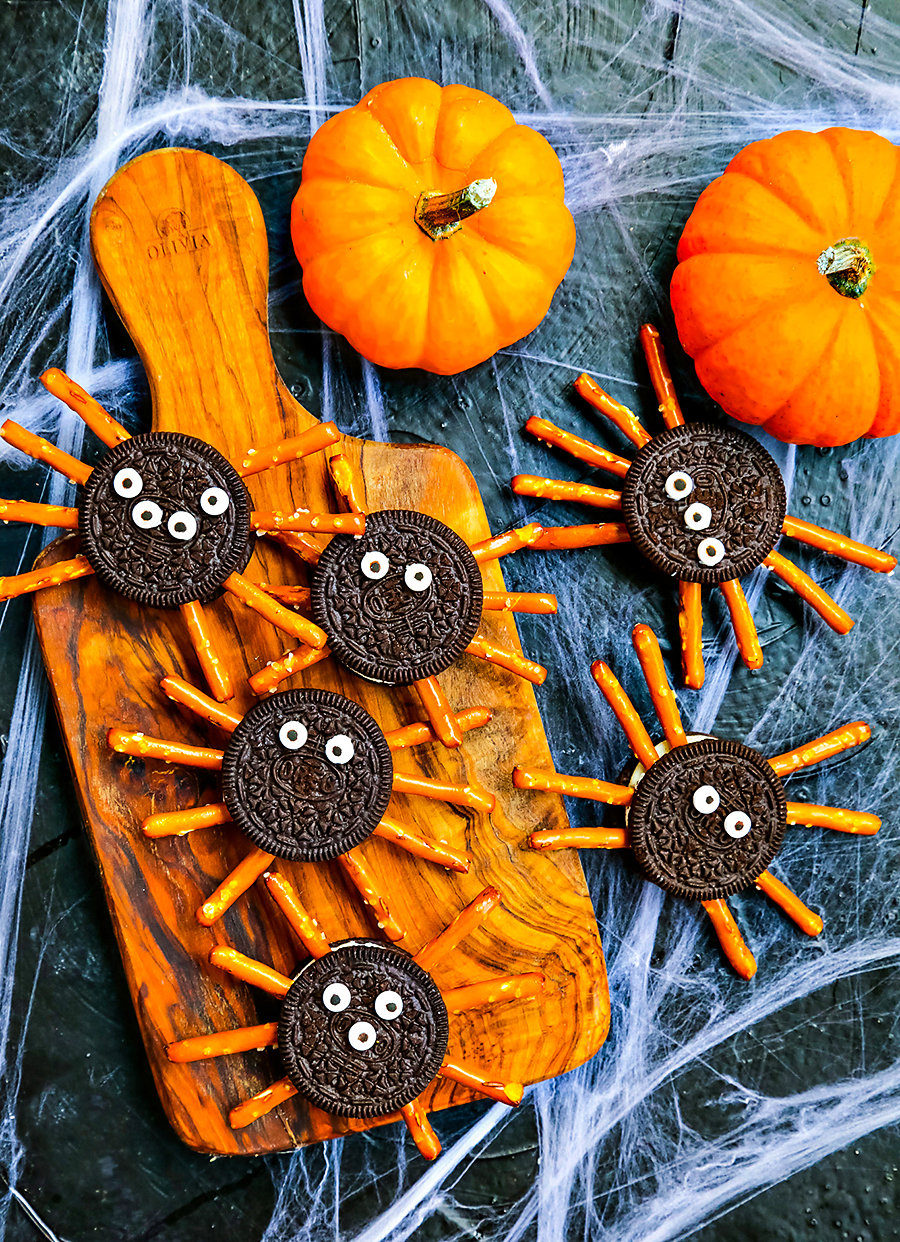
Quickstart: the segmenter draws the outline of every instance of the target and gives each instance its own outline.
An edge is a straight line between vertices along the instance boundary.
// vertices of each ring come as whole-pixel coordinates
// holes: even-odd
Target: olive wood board
[[[173,673],[205,686],[179,612],[141,607],[107,590],[93,576],[40,591],[33,600],[36,625],[77,792],[97,859],[134,1005],[163,1107],[177,1134],[193,1148],[215,1154],[268,1154],[378,1124],[326,1116],[297,1096],[243,1130],[230,1129],[227,1110],[284,1075],[275,1051],[258,1051],[185,1064],[171,1064],[164,1049],[172,1040],[274,1019],[273,999],[208,965],[213,945],[226,943],[290,975],[304,954],[260,881],[211,929],[197,923],[194,911],[250,847],[233,824],[151,842],[138,827],[146,815],[219,800],[217,773],[111,753],[105,739],[110,726],[217,748],[225,744],[223,732],[171,703],[159,689],[160,678]],[[469,655],[439,677],[454,711],[482,703],[494,710],[490,724],[468,733],[457,752],[435,744],[395,753],[395,769],[459,783],[479,783],[498,798],[491,815],[395,794],[388,814],[414,831],[472,853],[466,876],[421,862],[376,838],[360,847],[408,934],[401,944],[414,953],[487,885],[498,887],[503,901],[434,971],[443,988],[506,974],[541,970],[546,976],[545,994],[451,1016],[449,1054],[494,1079],[530,1083],[566,1072],[592,1056],[604,1040],[610,1019],[605,967],[595,919],[576,851],[541,854],[526,848],[528,834],[537,827],[566,827],[565,811],[558,796],[512,788],[513,765],[553,766],[531,684]],[[92,250],[103,284],[140,353],[151,388],[153,430],[185,431],[207,440],[231,459],[313,426],[317,420],[292,397],[275,369],[267,329],[268,250],[262,211],[250,188],[229,165],[196,150],[172,149],[148,153],[119,170],[99,197],[92,215]],[[385,444],[346,438],[342,447],[363,481],[367,509],[415,508],[446,522],[471,543],[491,534],[474,479],[462,461],[441,446]],[[296,643],[227,596],[205,609],[237,688],[231,707],[242,714],[255,700],[244,679]],[[278,863],[330,940],[379,934],[337,864]],[[254,508],[334,510],[339,507],[321,453],[248,479]],[[385,730],[425,717],[414,691],[370,684],[345,672],[331,657],[285,683],[337,690],[362,703]],[[299,558],[271,540],[260,539],[245,575],[252,580],[304,584],[307,570]],[[478,1098],[466,1087],[438,1078],[422,1098],[431,1111]],[[513,618],[507,613],[487,613],[481,631],[508,648],[521,651]],[[56,540],[38,560],[44,566],[77,552],[77,535]],[[487,589],[504,589],[495,561],[483,569]],[[545,623],[566,625],[565,610]]]

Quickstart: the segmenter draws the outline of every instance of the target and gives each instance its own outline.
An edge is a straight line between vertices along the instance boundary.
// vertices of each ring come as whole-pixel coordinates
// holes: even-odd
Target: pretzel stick
[[[297,436],[257,449],[248,449],[243,460],[239,463],[234,463],[239,474],[245,478],[282,464],[292,462],[323,449],[339,440],[340,433],[335,424],[329,422],[316,425]]]
[[[205,926],[211,926],[245,893],[270,865],[275,856],[254,846],[248,853],[199,908],[196,914],[197,921]]]
[[[190,639],[205,678],[215,698],[220,702],[227,701],[233,697],[234,692],[230,676],[215,650],[202,606],[196,600],[179,606],[186,625]]]
[[[204,805],[183,810],[154,814],[145,819],[141,825],[142,832],[148,837],[154,839],[172,836],[183,836],[200,829],[232,822],[231,814],[224,803]]]
[[[437,1073],[442,1077],[468,1087],[488,1097],[517,1108],[520,1103],[524,1092],[524,1085],[516,1083],[503,1083],[486,1079],[470,1070],[446,1058]]]
[[[187,1038],[170,1044],[166,1047],[166,1055],[171,1062],[185,1063],[271,1047],[277,1046],[278,1034],[278,1022],[272,1022],[250,1027],[245,1027]]]
[[[79,521],[79,512],[77,508],[15,500],[0,500],[0,521],[7,523],[11,521],[30,523],[44,527],[55,527],[61,529],[78,529]]]
[[[110,748],[116,752],[142,758],[155,758],[170,762],[175,762],[210,770],[221,770],[224,751],[210,748],[204,748],[167,740],[152,738],[140,732],[131,733],[117,729],[110,729],[107,734],[107,742]]]
[[[679,404],[658,330],[653,325],[645,324],[640,328],[640,339],[650,375],[651,382],[659,402],[659,409],[666,427],[670,429],[684,424],[685,420]]]
[[[592,848],[615,849],[630,847],[630,837],[626,829],[601,828],[573,828],[562,830],[539,830],[529,836],[529,845],[534,850],[553,850],[575,848]]]
[[[782,530],[785,535],[848,561],[859,564],[878,572],[891,573],[897,565],[896,558],[887,553],[828,530],[806,522],[801,519],[788,515],[784,520]]]
[[[468,785],[445,784],[408,774],[394,772],[392,787],[394,792],[404,794],[413,794],[446,802],[452,805],[466,806],[489,813],[493,811],[496,800],[493,795]]]
[[[513,786],[519,789],[533,789],[590,799],[612,805],[627,805],[631,802],[634,792],[631,787],[615,784],[592,778],[585,778],[549,772],[532,770],[516,767],[513,772]]]
[[[0,578],[0,600],[8,599],[65,583],[95,573],[86,557],[78,556],[71,559],[58,562],[48,567]]]
[[[327,466],[336,490],[346,503],[351,512],[359,514],[365,514],[366,510],[357,488],[357,482],[355,473],[347,457],[343,453],[333,452],[326,455]]]
[[[323,630],[310,621],[286,609],[240,574],[233,573],[222,583],[223,587],[272,624],[278,628],[315,648],[323,648],[327,641],[327,636]]]
[[[295,532],[339,533],[353,535],[363,534],[365,527],[365,518],[357,514],[336,514],[304,511],[300,510],[293,512],[253,510],[250,515],[251,529],[269,532],[276,530]]]
[[[276,997],[284,997],[292,986],[293,980],[261,962],[250,958],[235,949],[221,945],[215,945],[210,952],[209,957],[210,964],[225,971],[241,981],[249,983]]]
[[[517,975],[510,975],[442,991],[442,997],[449,1013],[457,1014],[473,1008],[484,1007],[495,1003],[532,998],[541,994],[544,990],[545,978],[541,972],[530,972]]]
[[[676,697],[667,679],[658,640],[648,625],[639,624],[633,628],[632,640],[648,687],[653,705],[667,741],[671,747],[686,745],[687,739],[679,712]]]
[[[229,1125],[234,1129],[242,1128],[265,1115],[298,1093],[296,1088],[287,1076],[229,1111]]]
[[[607,451],[592,443],[558,427],[551,422],[533,415],[525,424],[525,429],[542,442],[561,449],[573,457],[594,467],[600,468],[619,477],[624,478],[631,464],[627,459]]]
[[[608,666],[602,661],[597,660],[591,665],[591,673],[618,720],[635,755],[645,768],[649,768],[658,758],[656,750],[648,733],[636,710],[619,682]]]
[[[413,682],[437,739],[446,747],[456,749],[463,741],[462,733],[457,724],[456,717],[436,677],[432,676]]]
[[[426,1113],[417,1099],[401,1107],[400,1113],[420,1153],[427,1159],[434,1159],[441,1153],[441,1145],[429,1121]]]
[[[111,447],[130,438],[130,434],[84,389],[61,370],[57,368],[50,368],[40,376],[41,382],[47,390],[61,401],[71,410],[78,415],[102,442]]]
[[[787,801],[787,824],[822,827],[846,833],[860,835],[875,835],[881,826],[881,820],[872,814],[828,806]]]
[[[496,888],[488,887],[460,911],[440,933],[419,950],[414,959],[423,970],[431,973],[435,965],[482,923],[490,912],[501,900],[500,893]]]
[[[600,508],[622,510],[622,492],[611,489],[604,489],[590,485],[551,479],[527,474],[520,474],[513,477],[511,483],[512,489],[516,494],[559,501],[570,501]]]
[[[701,902],[709,915],[716,933],[727,959],[738,974],[746,980],[752,978],[757,969],[756,961],[748,948],[724,898]]]
[[[735,580],[721,581],[718,585],[726,601],[730,615],[738,650],[746,667],[753,669],[761,667],[763,663],[763,654],[751,612],[739,581]]]
[[[384,733],[384,737],[392,751],[398,750],[425,743],[438,741],[437,736],[429,724],[425,722],[416,722]],[[476,706],[455,715],[456,723],[460,730],[465,731],[484,726],[492,719],[492,712],[488,707]]]
[[[502,533],[471,545],[472,554],[479,565],[495,560],[533,544],[539,539],[542,533],[542,527],[536,523],[531,524]]]
[[[303,608],[309,608],[311,599],[311,592],[310,588],[292,585],[274,584],[263,582],[256,582],[254,586],[286,605],[291,605]]]
[[[92,473],[92,468],[76,458],[61,450],[43,438],[35,435],[12,420],[6,420],[0,427],[0,435],[6,442],[35,459],[44,462],[75,484],[84,485]]]
[[[337,860],[348,878],[357,890],[374,917],[377,926],[393,943],[402,940],[407,936],[407,930],[401,925],[392,912],[385,897],[378,888],[369,871],[359,850],[352,850],[339,856]]]
[[[482,634],[477,634],[465,649],[466,653],[485,660],[514,673],[533,684],[542,685],[547,675],[546,668],[516,653],[500,647],[489,641]]]
[[[541,537],[533,543],[534,550],[555,550],[601,546],[630,542],[630,537],[625,523],[604,523],[545,528]]]
[[[274,691],[278,684],[300,671],[328,658],[332,653],[328,645],[318,649],[304,645],[284,654],[280,659],[271,662],[247,680],[254,694],[261,695]]]
[[[316,921],[304,909],[293,887],[284,876],[278,873],[267,872],[264,876],[264,881],[270,893],[285,917],[289,925],[310,955],[315,958],[323,957],[331,951],[330,945]]]
[[[388,840],[412,855],[437,864],[459,873],[468,873],[470,866],[470,857],[466,854],[455,850],[441,842],[433,844],[410,832],[391,820],[383,819],[375,828],[372,835]]]
[[[808,935],[817,936],[823,930],[823,921],[820,916],[810,909],[782,882],[769,871],[764,871],[755,881],[755,886],[774,902]]]
[[[770,758],[769,762],[779,776],[788,776],[801,769],[818,763],[868,740],[872,733],[866,722],[858,721],[846,725],[830,733],[783,754]]]
[[[169,675],[161,680],[160,687],[169,699],[187,707],[196,714],[230,733],[241,723],[242,717],[217,702],[183,679],[174,675]]]
[[[483,610],[488,611],[509,611],[519,613],[547,615],[556,613],[558,609],[557,597],[551,594],[514,592],[510,593],[494,592],[483,592]]]
[[[587,373],[582,373],[574,382],[575,389],[593,408],[604,415],[640,449],[652,438],[631,410],[610,396]]]
[[[853,618],[834,601],[831,597],[797,566],[777,552],[772,550],[762,563],[780,578],[817,611],[826,623],[837,632],[843,634],[848,633],[855,623]]]
[[[268,531],[266,536],[289,548],[305,562],[313,566],[317,565],[323,549],[321,545],[310,535],[300,532],[278,531]]]
[[[702,651],[702,600],[700,583],[679,582],[679,629],[681,638],[683,675],[686,687],[697,689],[702,688],[705,678],[705,672]]]

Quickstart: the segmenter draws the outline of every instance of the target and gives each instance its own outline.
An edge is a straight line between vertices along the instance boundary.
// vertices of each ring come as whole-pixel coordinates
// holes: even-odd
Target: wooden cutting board
[[[170,672],[204,685],[179,613],[133,605],[89,578],[39,592],[34,599],[35,620],[82,810],[95,849],[131,993],[164,1110],[179,1136],[194,1149],[220,1154],[267,1154],[377,1123],[313,1118],[299,1096],[240,1132],[229,1129],[227,1110],[284,1074],[275,1052],[256,1052],[177,1066],[167,1060],[164,1047],[174,1039],[273,1019],[272,999],[208,966],[212,945],[224,942],[289,974],[302,953],[260,882],[211,929],[197,924],[193,912],[249,847],[233,825],[151,842],[138,829],[147,814],[219,800],[217,773],[114,755],[106,746],[106,729],[116,726],[201,745],[222,747],[225,735],[172,704],[159,690],[159,680]],[[430,745],[396,754],[395,769],[460,783],[477,781],[497,795],[497,810],[490,816],[414,797],[395,796],[389,814],[415,831],[472,852],[471,872],[463,876],[417,861],[380,839],[361,848],[410,933],[402,943],[414,953],[487,884],[499,888],[503,904],[434,971],[440,987],[454,986],[508,973],[542,970],[548,980],[543,998],[506,1003],[452,1017],[449,1053],[496,1078],[529,1083],[560,1074],[593,1056],[607,1034],[609,1009],[604,960],[581,868],[574,850],[543,855],[524,848],[530,830],[566,825],[559,797],[513,790],[512,767],[552,765],[531,684],[466,655],[440,679],[455,710],[482,703],[494,709],[491,724],[467,734],[460,751]],[[153,430],[184,431],[208,440],[229,458],[304,430],[317,421],[290,394],[275,369],[267,332],[268,253],[263,217],[252,190],[231,167],[199,151],[172,149],[147,154],[119,170],[98,199],[92,217],[93,251],[100,276],[146,367],[152,395]],[[470,544],[491,534],[474,479],[459,457],[440,447],[383,444],[347,438],[343,449],[363,477],[367,508],[416,508],[448,523]],[[244,679],[295,643],[228,597],[207,608],[214,636],[238,686],[232,706],[242,713],[255,701]],[[377,933],[336,864],[281,864],[330,940]],[[252,477],[247,483],[255,509],[336,509],[337,505],[320,455]],[[363,683],[329,658],[284,684],[332,688],[360,701],[385,730],[425,716],[414,692]],[[293,554],[262,539],[245,574],[256,581],[304,583],[306,569]],[[468,1089],[439,1078],[424,1099],[431,1110],[477,1098]],[[490,612],[481,628],[503,646],[521,650],[512,617]],[[46,565],[77,552],[77,535],[51,544],[38,563]],[[504,589],[495,562],[484,569],[486,588]],[[544,619],[549,627],[568,624],[564,604],[559,616]]]

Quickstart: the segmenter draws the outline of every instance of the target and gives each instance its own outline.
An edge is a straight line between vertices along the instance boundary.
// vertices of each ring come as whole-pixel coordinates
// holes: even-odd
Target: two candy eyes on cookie
[[[710,526],[713,516],[711,508],[702,502],[693,501],[682,514],[685,526],[690,530],[698,532],[705,530]],[[675,501],[687,499],[694,490],[695,484],[691,476],[683,471],[673,471],[665,481],[666,496]],[[716,565],[724,558],[726,551],[724,544],[716,537],[708,537],[699,544],[696,551],[698,560],[705,566],[712,567]]]
[[[140,529],[145,531],[159,528],[165,519],[167,532],[174,538],[183,541],[188,541],[196,535],[198,528],[198,518],[187,510],[174,510],[167,518],[161,505],[147,496],[137,500],[130,510],[130,519]],[[130,467],[119,469],[112,479],[112,487],[117,496],[129,500],[141,497],[144,490],[144,480],[138,471]],[[200,495],[198,504],[203,514],[209,517],[219,517],[227,511],[232,502],[227,492],[220,487],[210,486]]]
[[[328,985],[324,990],[321,997],[321,1003],[326,1010],[334,1014],[343,1012],[351,1006],[353,996],[348,986],[342,982],[335,982]],[[378,1035],[375,1027],[370,1021],[358,1020],[351,1025],[346,1033],[347,1043],[356,1051],[367,1051],[375,1045]],[[404,1008],[403,998],[396,991],[388,989],[381,992],[376,996],[373,1007],[376,1016],[384,1021],[393,1021],[400,1017]]]
[[[699,787],[692,793],[691,800],[694,810],[703,815],[711,815],[720,808],[721,802],[720,793],[711,785],[707,784]],[[738,840],[747,835],[751,830],[753,825],[750,816],[744,810],[732,810],[725,815],[723,826],[726,833],[732,838]]]

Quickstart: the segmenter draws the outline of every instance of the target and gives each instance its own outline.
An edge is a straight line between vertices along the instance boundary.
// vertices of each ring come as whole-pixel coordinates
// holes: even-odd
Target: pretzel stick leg
[[[330,945],[317,923],[304,909],[294,888],[284,876],[278,873],[267,872],[264,877],[268,890],[284,915],[290,926],[310,955],[316,958],[322,957],[331,951]]]
[[[234,463],[239,474],[245,478],[279,465],[292,462],[319,451],[340,440],[340,433],[334,423],[321,423],[294,437],[257,449],[248,449],[243,460]]]
[[[653,325],[645,324],[640,328],[640,339],[650,375],[651,382],[659,402],[659,409],[666,428],[673,428],[684,424],[685,420],[680,407],[658,330]]]
[[[603,828],[572,828],[564,830],[540,830],[530,834],[529,843],[532,849],[547,851],[572,848],[595,848],[612,849],[627,848],[630,844],[629,834],[626,829]]]
[[[564,527],[545,527],[542,534],[532,545],[535,550],[558,550],[609,545],[630,542],[630,536],[624,523],[607,523],[579,525]]]
[[[454,713],[435,675],[413,682],[437,738],[445,747],[456,748],[462,743],[463,737]]]
[[[611,473],[623,479],[631,464],[627,459],[607,451],[592,443],[558,427],[548,420],[533,415],[525,424],[525,429],[542,442],[562,450],[578,460]]]
[[[631,410],[613,398],[600,387],[593,378],[583,372],[574,382],[574,386],[579,395],[595,409],[606,417],[631,440],[636,447],[640,448],[652,438]]]
[[[221,702],[229,701],[235,693],[229,674],[214,647],[202,607],[199,602],[193,601],[182,605],[180,610],[185,621],[189,636],[203,673],[215,699]]]
[[[394,772],[392,787],[395,793],[412,794],[446,802],[452,805],[465,806],[488,813],[493,811],[496,801],[495,797],[483,790],[467,785],[445,784],[408,774]]]
[[[655,710],[666,739],[672,747],[683,745],[687,742],[675,695],[668,681],[658,641],[653,631],[646,625],[640,624],[634,627],[632,638]]]
[[[479,566],[520,550],[525,547],[533,545],[541,536],[543,528],[535,522],[522,527],[502,533],[471,545],[471,550]]]
[[[746,980],[752,978],[757,969],[756,961],[748,948],[724,899],[701,902],[708,913],[723,950],[728,960],[737,973]]]
[[[536,685],[542,685],[547,675],[546,668],[515,653],[500,647],[478,634],[466,648],[466,653],[475,656],[505,669]]]
[[[828,734],[807,743],[789,752],[770,758],[769,762],[779,776],[788,776],[799,770],[818,763],[868,740],[871,735],[871,728],[863,721],[857,721],[846,725]]]
[[[633,796],[633,791],[631,787],[611,783],[596,779],[570,776],[553,772],[537,771],[516,767],[513,773],[513,786],[520,789],[534,789],[590,799],[613,805],[629,805]]]
[[[787,824],[822,827],[854,835],[875,835],[881,827],[881,820],[873,814],[833,807],[787,801]]]
[[[635,755],[645,768],[649,768],[658,758],[656,750],[646,729],[631,701],[609,667],[603,662],[598,660],[593,663],[591,670],[593,677],[617,718]]]
[[[788,915],[807,935],[814,936],[819,935],[823,928],[823,922],[820,916],[806,906],[791,890],[769,871],[764,871],[755,881],[756,887],[764,893]]]
[[[763,663],[763,654],[751,613],[739,581],[729,580],[718,584],[727,604],[731,619],[739,652],[746,667],[753,669],[761,667]]]
[[[208,696],[191,684],[176,675],[169,675],[161,680],[160,687],[169,699],[186,707],[200,717],[207,720],[230,733],[240,724],[242,717]]]
[[[312,622],[285,608],[238,573],[232,573],[222,584],[225,589],[278,628],[315,648],[323,648],[327,641],[327,636],[323,630]]]
[[[319,649],[304,645],[282,655],[279,660],[273,661],[248,679],[248,684],[255,694],[261,695],[273,692],[280,683],[297,673],[331,656],[331,649],[326,646]]]
[[[489,886],[457,914],[445,928],[415,955],[415,960],[420,967],[430,973],[435,965],[486,919],[491,910],[500,902],[500,894],[498,890]]]
[[[337,533],[351,535],[361,535],[365,528],[365,518],[357,514],[313,512],[302,510],[294,512],[253,510],[250,515],[251,529],[268,533],[274,530],[313,533]]]
[[[277,1046],[278,1030],[277,1021],[250,1027],[245,1027],[187,1038],[170,1044],[165,1049],[169,1060],[176,1063],[187,1063],[231,1054]]]
[[[280,531],[270,531],[266,533],[268,537],[290,549],[306,563],[312,566],[317,565],[323,548],[312,535],[300,532]]]
[[[58,562],[48,567],[15,575],[0,577],[0,600],[10,599],[24,594],[31,593],[93,574],[94,570],[85,557],[79,555],[71,559]]]
[[[231,1110],[229,1114],[229,1124],[234,1129],[240,1129],[266,1115],[278,1106],[297,1094],[297,1089],[286,1076]]]
[[[834,532],[789,515],[785,519],[782,528],[784,535],[802,542],[853,563],[859,564],[877,572],[890,573],[896,568],[896,558],[880,550],[858,542]]]
[[[777,552],[772,550],[762,563],[778,576],[814,609],[832,629],[841,634],[848,633],[855,623],[853,618],[844,610],[802,570]]]
[[[225,971],[237,979],[251,984],[276,997],[284,997],[292,985],[292,979],[256,960],[251,958],[236,950],[222,945],[215,945],[209,955],[210,964]]]
[[[400,1113],[419,1151],[426,1159],[433,1160],[441,1153],[441,1146],[424,1109],[417,1099],[401,1107]]]
[[[679,582],[679,628],[681,640],[683,677],[686,687],[698,689],[704,685],[705,673],[702,649],[702,600],[700,583]]]
[[[363,499],[359,489],[357,479],[349,460],[344,454],[331,450],[326,456],[329,472],[336,491],[344,500],[349,510],[353,513],[365,515],[366,511]]]
[[[43,438],[35,435],[12,420],[6,420],[0,427],[0,436],[13,447],[33,458],[42,461],[77,485],[84,485],[92,472],[92,468],[83,462],[60,449]]]
[[[340,856],[337,860],[348,879],[359,893],[372,915],[378,928],[393,942],[403,940],[407,934],[407,929],[402,926],[391,910],[387,900],[373,878],[358,848]]]
[[[460,873],[468,873],[470,866],[469,856],[443,843],[434,844],[410,832],[392,820],[383,819],[373,831],[373,835],[389,841],[412,855]]]
[[[159,813],[146,818],[141,825],[142,831],[147,837],[155,839],[173,836],[182,836],[200,829],[232,822],[230,813],[224,803],[199,806],[185,810]]]
[[[533,998],[542,994],[545,983],[545,976],[540,972],[530,972],[517,975],[503,976],[473,984],[442,991],[442,996],[449,1013],[457,1014],[475,1008],[485,1007],[494,1003]]]
[[[0,521],[7,523],[11,521],[29,523],[40,526],[74,530],[78,528],[79,512],[77,508],[15,500],[0,500]]]
[[[429,724],[424,722],[415,723],[385,732],[384,736],[391,750],[394,751],[439,740],[435,732]],[[492,718],[492,710],[483,706],[477,706],[456,714],[455,719],[458,728],[464,732],[487,725]]]
[[[555,614],[558,610],[557,596],[549,594],[513,592],[509,593],[493,592],[485,592],[483,598],[483,610],[488,611],[507,611],[537,615],[546,615]]]
[[[520,1104],[524,1091],[523,1085],[516,1083],[503,1083],[486,1079],[473,1071],[446,1058],[438,1072],[440,1076],[465,1086],[497,1101],[516,1107]]]
[[[156,739],[139,732],[131,733],[117,729],[110,729],[107,734],[107,745],[115,752],[142,758],[155,758],[210,770],[221,770],[224,751],[215,749],[199,747],[161,739]]]
[[[622,504],[622,495],[621,491],[527,474],[520,474],[513,477],[510,484],[515,494],[538,498],[581,503],[597,508],[621,510]]]
[[[243,895],[264,872],[274,859],[274,855],[254,847],[198,909],[196,916],[198,922],[205,926],[211,926]]]
[[[79,416],[101,441],[111,448],[130,438],[129,434],[105,409],[97,400],[61,370],[57,368],[50,368],[41,375],[40,379],[45,388]]]

